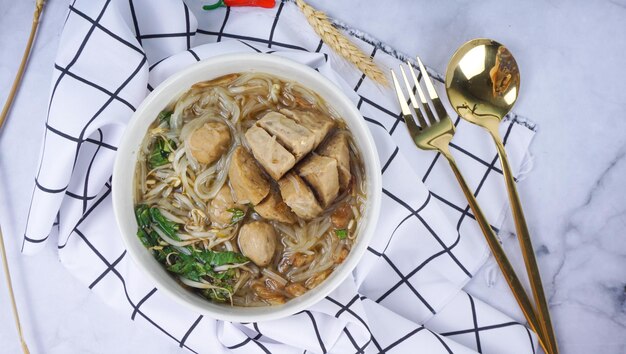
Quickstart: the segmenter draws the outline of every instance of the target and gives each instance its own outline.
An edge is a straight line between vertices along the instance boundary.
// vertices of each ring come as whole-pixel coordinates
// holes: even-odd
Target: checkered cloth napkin
[[[201,4],[176,0],[75,0],[70,6],[55,63],[44,142],[23,243],[23,252],[30,254],[43,247],[47,239],[56,238],[61,262],[106,303],[191,351],[205,353],[375,353],[379,352],[402,353],[534,353],[537,341],[525,326],[461,290],[485,261],[489,253],[482,236],[445,160],[435,153],[418,151],[409,139],[392,90],[380,88],[334,54],[311,30],[295,5],[291,1],[280,2],[274,9],[224,8],[210,12],[196,12]],[[318,304],[289,318],[268,322],[242,324],[216,321],[182,307],[156,289],[128,257],[117,231],[111,205],[111,171],[117,143],[130,117],[147,93],[172,74],[204,58],[232,52],[260,52],[287,57],[313,67],[342,88],[360,110],[376,142],[383,174],[383,205],[375,237],[352,277]],[[482,131],[455,118],[458,129],[451,149],[494,227],[500,225],[506,203],[504,188],[494,149]],[[534,133],[532,128],[513,115],[501,126],[512,165],[519,171]],[[396,67],[400,62],[400,55],[361,33],[346,29],[356,43],[383,65]]]

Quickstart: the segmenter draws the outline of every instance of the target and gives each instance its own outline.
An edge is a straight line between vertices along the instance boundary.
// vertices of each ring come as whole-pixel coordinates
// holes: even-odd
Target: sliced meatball
[[[238,243],[240,249],[244,255],[257,265],[263,267],[269,264],[273,258],[277,243],[277,234],[273,226],[266,222],[260,221],[253,221],[242,226],[239,232]]]
[[[291,172],[278,181],[282,198],[295,214],[306,220],[311,220],[323,212],[323,210],[319,204],[310,188],[306,184],[299,176]]]
[[[313,189],[316,195],[324,208],[328,206],[337,196],[339,192],[339,180],[337,162],[334,158],[322,156],[315,154],[311,154],[298,166],[298,173]]]
[[[263,129],[257,126],[252,126],[245,134],[247,142],[254,156],[272,178],[278,180],[295,165],[295,160],[294,156],[276,141],[276,137],[272,137]]]
[[[255,205],[262,201],[268,195],[270,188],[270,182],[254,159],[246,149],[239,145],[233,153],[229,169],[229,180],[234,192],[234,198],[237,203],[244,204],[251,203]]]
[[[308,111],[281,109],[280,112],[289,118],[293,119],[295,121],[311,131],[315,137],[315,146],[319,145],[330,131],[335,125],[335,121],[331,118],[324,115],[319,112],[315,113]]]
[[[315,136],[311,131],[280,113],[276,112],[270,112],[256,123],[276,138],[282,145],[294,155],[296,161],[299,161],[303,156],[312,151],[315,145]]]
[[[204,124],[191,133],[189,144],[192,156],[200,163],[205,164],[210,164],[218,160],[229,148],[231,141],[231,134],[229,128],[225,123],[216,121],[209,121]]]
[[[278,190],[272,189],[266,198],[262,202],[255,206],[254,210],[262,217],[269,220],[273,220],[288,224],[294,223],[297,219],[296,215],[291,210],[287,204],[283,200]]]
[[[226,184],[224,185],[217,194],[214,199],[212,199],[207,208],[209,218],[212,223],[221,228],[227,226],[231,221],[233,213],[227,210],[235,208],[235,203],[232,196],[231,188]]]
[[[317,149],[317,153],[323,156],[330,157],[336,160],[337,162],[339,177],[340,192],[342,192],[349,186],[351,178],[350,165],[349,143],[346,131],[338,131],[325,142]]]

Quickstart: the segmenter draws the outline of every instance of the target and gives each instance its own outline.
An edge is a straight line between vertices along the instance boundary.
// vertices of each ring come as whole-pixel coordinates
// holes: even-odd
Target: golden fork
[[[415,145],[421,149],[438,151],[447,159],[468,201],[470,207],[503,274],[532,330],[538,335],[541,346],[548,353],[545,339],[539,336],[540,326],[532,303],[507,257],[498,239],[479,206],[473,194],[457,166],[454,158],[449,151],[449,144],[455,132],[455,128],[442,103],[426,70],[419,57],[416,58],[426,87],[427,92],[435,112],[431,110],[421,85],[410,63],[407,64],[421,103],[422,108],[418,103],[403,67],[400,68],[405,86],[413,109],[417,118],[417,122],[412,114],[394,71],[391,71],[393,82],[404,119],[410,135]]]

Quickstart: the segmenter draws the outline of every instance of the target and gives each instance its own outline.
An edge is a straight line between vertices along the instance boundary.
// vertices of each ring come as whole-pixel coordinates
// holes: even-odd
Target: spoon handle
[[[538,309],[537,314],[541,329],[549,344],[551,350],[546,351],[551,354],[558,354],[558,347],[549,312],[549,309],[545,295],[540,274],[530,236],[515,182],[504,146],[497,130],[490,130],[492,136],[496,145],[506,184],[509,200],[514,218],[517,236],[529,278],[534,299]]]
[[[533,305],[516,273],[491,226],[482,211],[473,193],[467,184],[456,164],[454,158],[450,153],[447,148],[440,150],[442,154],[448,161],[468,201],[470,207],[486,239],[488,245],[523,313],[531,328],[538,336],[541,345],[546,353],[550,353],[548,345],[542,333]]]

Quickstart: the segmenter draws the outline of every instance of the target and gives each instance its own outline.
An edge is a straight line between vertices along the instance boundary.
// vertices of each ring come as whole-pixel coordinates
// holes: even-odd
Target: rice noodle
[[[247,272],[243,272],[241,276],[239,278],[237,282],[233,288],[233,293],[235,293],[236,294],[240,287],[251,278],[251,273]]]
[[[288,282],[288,281],[276,273],[271,270],[267,268],[265,268],[260,272],[263,274],[272,279],[276,281],[282,286],[284,287]]]
[[[240,263],[236,264],[230,264],[214,267],[214,269],[212,270],[219,272],[242,267],[245,263]]]

